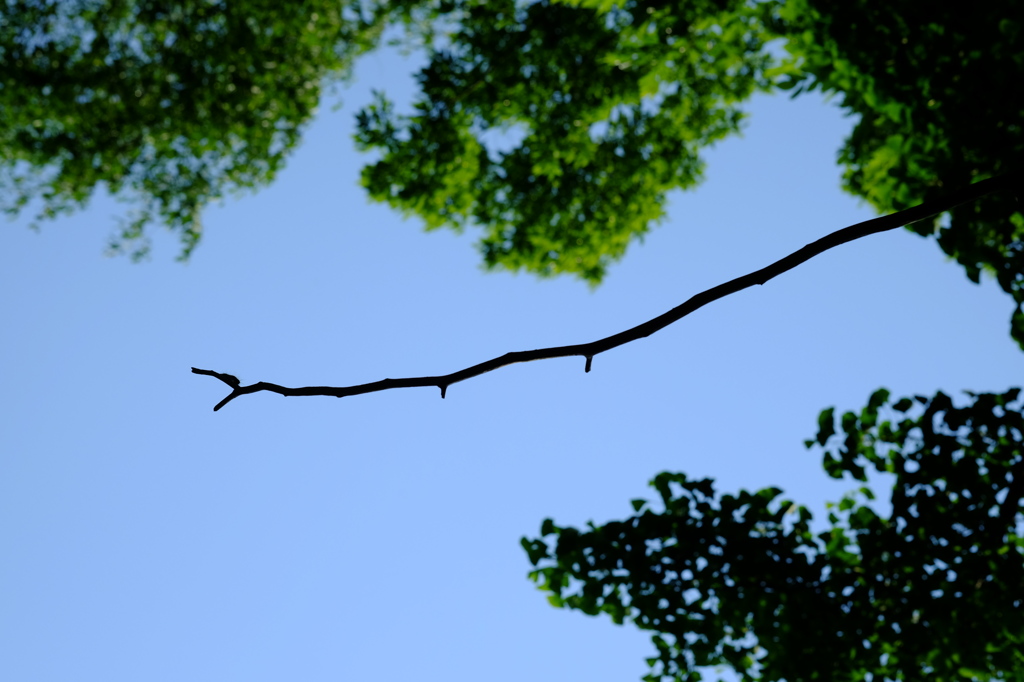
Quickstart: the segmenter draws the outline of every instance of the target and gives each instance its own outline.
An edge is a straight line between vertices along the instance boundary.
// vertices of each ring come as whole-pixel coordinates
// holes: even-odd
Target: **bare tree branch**
[[[986,195],[1018,185],[1024,178],[1024,170],[1017,171],[978,182],[942,198],[930,201],[902,211],[863,222],[838,230],[761,269],[699,293],[673,309],[632,328],[589,343],[512,352],[446,375],[391,379],[345,387],[316,386],[292,388],[266,382],[244,386],[232,375],[192,367],[192,373],[215,377],[229,386],[232,392],[214,407],[214,412],[239,396],[265,391],[287,396],[323,396],[344,397],[392,389],[431,386],[439,388],[444,399],[448,386],[512,364],[563,357],[578,356],[585,358],[585,371],[590,372],[593,357],[614,348],[651,335],[712,302],[755,285],[760,285],[834,247],[874,234],[891,230],[936,216],[961,204],[976,200]]]

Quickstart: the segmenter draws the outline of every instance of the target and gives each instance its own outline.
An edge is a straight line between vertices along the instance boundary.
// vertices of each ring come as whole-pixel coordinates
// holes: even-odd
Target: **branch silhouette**
[[[980,181],[948,195],[905,210],[845,227],[807,245],[770,265],[696,294],[675,308],[627,330],[587,343],[512,352],[445,375],[390,379],[346,387],[316,386],[293,388],[262,381],[244,387],[234,375],[192,367],[192,373],[218,378],[233,390],[213,408],[215,412],[236,398],[244,395],[266,391],[286,396],[324,396],[343,397],[400,388],[439,387],[443,399],[449,386],[500,368],[519,363],[565,357],[579,356],[585,358],[585,371],[590,372],[593,356],[651,335],[712,302],[755,285],[760,285],[837,246],[871,235],[891,230],[930,218],[964,203],[974,201],[984,196],[1019,185],[1024,178],[1024,168],[1010,173]]]

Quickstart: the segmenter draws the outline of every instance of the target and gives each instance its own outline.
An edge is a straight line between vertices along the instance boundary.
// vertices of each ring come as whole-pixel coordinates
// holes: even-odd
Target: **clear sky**
[[[101,255],[123,205],[98,196],[86,210],[32,233],[23,221],[0,223],[0,677],[16,682],[443,681],[637,681],[654,647],[635,628],[552,608],[530,582],[520,536],[534,536],[547,515],[564,525],[626,517],[630,498],[650,497],[646,482],[663,469],[716,478],[719,491],[778,486],[819,514],[853,484],[830,481],[801,442],[815,433],[817,413],[824,407],[859,408],[880,385],[898,394],[999,390],[1020,382],[1021,355],[1007,335],[1011,303],[990,280],[974,286],[935,244],[901,230],[843,246],[767,284],[713,304],[658,334],[597,357],[588,375],[580,358],[517,365],[452,387],[442,402],[436,389],[410,389],[342,399],[247,395],[214,414],[226,386],[189,372],[191,365],[287,385],[360,383],[390,377],[446,373],[509,351],[593,340],[653,317],[708,287],[758,268],[837,228],[874,216],[840,189],[835,153],[853,123],[817,96],[755,98],[746,132],[708,152],[707,182],[692,192],[672,196],[667,220],[627,254],[595,292],[579,282],[481,271],[473,233],[425,232],[383,205],[369,203],[357,180],[363,157],[351,142],[353,115],[376,86],[407,102],[415,63],[387,53],[364,58],[338,112],[325,105],[275,184],[205,212],[205,238],[188,265],[177,264],[175,240],[159,234],[151,261],[136,265]]]

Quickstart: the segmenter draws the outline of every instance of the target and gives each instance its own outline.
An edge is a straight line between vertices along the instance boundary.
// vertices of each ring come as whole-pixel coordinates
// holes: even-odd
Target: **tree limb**
[[[400,388],[436,386],[444,399],[448,386],[512,364],[563,357],[578,356],[585,358],[585,371],[590,372],[593,357],[614,348],[651,335],[712,302],[755,285],[760,285],[835,247],[870,235],[888,231],[933,217],[964,203],[970,202],[997,191],[1010,188],[1024,180],[1024,169],[978,182],[942,198],[936,199],[902,211],[859,223],[834,232],[761,269],[698,293],[677,307],[625,331],[588,343],[512,352],[446,375],[391,379],[345,387],[316,386],[291,388],[263,381],[244,387],[234,375],[192,367],[192,373],[216,377],[233,390],[213,408],[215,412],[237,397],[266,390],[285,396],[324,396],[343,397]]]

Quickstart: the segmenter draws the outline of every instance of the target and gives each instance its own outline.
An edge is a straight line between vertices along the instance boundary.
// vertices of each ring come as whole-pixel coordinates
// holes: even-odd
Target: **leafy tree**
[[[379,43],[387,26],[401,27],[406,44],[427,46],[430,62],[418,75],[422,91],[411,115],[399,115],[384,95],[358,115],[360,146],[384,153],[362,173],[371,196],[421,218],[428,227],[479,227],[486,264],[548,275],[568,272],[593,282],[662,216],[667,191],[695,186],[701,178],[700,150],[740,129],[743,102],[755,91],[819,89],[834,95],[860,121],[840,152],[846,188],[888,213],[1021,164],[1023,106],[1015,94],[1024,76],[1019,0],[998,0],[962,12],[953,5],[906,0],[881,4],[869,2],[698,0],[681,4],[664,0],[307,0],[297,3],[124,0],[8,0],[0,20],[0,54],[6,67],[0,77],[0,191],[6,212],[16,214],[33,199],[42,200],[38,220],[82,206],[100,185],[137,204],[114,246],[143,254],[146,225],[160,221],[180,235],[186,257],[199,240],[201,207],[227,193],[271,182],[311,117],[325,84],[349,75],[353,60]],[[1024,214],[1005,195],[959,208],[943,223],[914,225],[921,234],[938,234],[941,248],[959,260],[974,281],[988,269],[1017,300],[1016,335],[1024,335],[1019,257]],[[781,60],[771,41],[781,40],[790,56]]]
[[[770,21],[786,39],[786,48],[796,59],[789,75],[782,78],[780,87],[803,91],[817,89],[839,96],[841,107],[859,120],[839,152],[846,190],[867,200],[881,212],[900,210],[977,179],[997,175],[1024,164],[1024,99],[1016,95],[1024,75],[1024,53],[1018,47],[1023,38],[1024,6],[1019,0],[985,3],[969,12],[948,4],[902,0],[880,3],[863,0],[833,4],[819,0],[788,0],[776,8]],[[1024,214],[1019,195],[1002,194],[956,208],[942,221],[916,223],[909,228],[922,235],[937,235],[941,250],[961,263],[971,281],[978,282],[982,270],[994,275],[1002,289],[1012,295],[1017,306],[1012,322],[1013,338],[1024,345]]]
[[[200,209],[227,192],[264,185],[273,179],[316,110],[325,83],[347,76],[354,58],[376,44],[387,21],[403,21],[412,27],[416,16],[411,7],[372,11],[356,1],[343,6],[334,0],[307,0],[299,4],[247,0],[226,2],[135,0],[70,0],[66,2],[7,0],[0,15],[0,100],[0,194],[5,212],[14,216],[33,199],[40,202],[36,220],[52,218],[83,206],[100,185],[135,205],[111,246],[140,257],[148,250],[144,227],[158,221],[179,234],[186,258],[201,238]]]
[[[795,94],[818,90],[838,97],[841,107],[859,121],[839,153],[845,188],[884,212],[899,211],[976,180],[1003,173],[1024,164],[1024,99],[1016,95],[1024,76],[1019,0],[986,3],[968,16],[956,6],[912,0],[834,3],[815,0],[751,3],[738,0],[699,0],[694,2],[579,0],[523,2],[455,2],[460,19],[456,30],[431,51],[431,61],[418,76],[422,91],[412,115],[397,115],[385,97],[359,115],[359,144],[383,152],[383,158],[363,171],[363,181],[373,197],[422,218],[428,227],[478,225],[483,229],[482,250],[486,264],[547,275],[569,272],[593,283],[661,216],[667,191],[695,186],[701,178],[700,150],[740,129],[743,102],[755,91],[789,90]],[[1014,336],[1024,343],[1024,277],[1020,275],[1024,216],[1012,195],[1005,194],[958,208],[943,219],[912,226],[921,235],[937,234],[941,248],[959,261],[974,282],[987,269],[1015,299]],[[771,40],[783,41],[788,58],[772,57]],[[492,131],[506,132],[496,145]]]
[[[826,92],[858,121],[839,153],[845,188],[884,212],[899,211],[1024,164],[1024,52],[1020,51],[1022,6],[1018,0],[977,3],[969,9],[921,0],[825,2],[821,0],[394,0],[305,0],[301,3],[127,0],[6,0],[0,23],[0,195],[10,215],[38,200],[41,220],[81,207],[101,185],[137,206],[112,246],[141,256],[148,224],[161,222],[181,236],[185,258],[200,240],[200,209],[218,196],[271,182],[310,119],[325,85],[349,75],[353,60],[379,43],[389,26],[401,29],[405,45],[423,45],[430,62],[418,75],[421,92],[410,113],[399,113],[383,93],[358,116],[357,144],[381,155],[362,172],[370,196],[422,219],[428,228],[479,229],[485,264],[544,275],[571,274],[592,283],[662,216],[666,193],[700,183],[702,150],[741,128],[743,103],[756,91]],[[834,506],[826,532],[812,532],[808,510],[780,499],[777,488],[716,497],[711,483],[665,473],[654,478],[663,509],[635,500],[632,518],[581,531],[544,522],[541,539],[524,540],[538,582],[555,603],[655,631],[651,678],[699,679],[698,666],[726,664],[749,679],[1004,679],[1024,677],[1022,603],[1022,415],[1018,390],[1002,394],[976,394],[958,408],[943,394],[894,402],[878,391],[859,415],[823,413],[818,439],[829,475],[864,481],[868,467],[895,477],[891,514],[875,512],[867,485]],[[1024,216],[1012,193],[1000,191],[910,226],[958,261],[973,282],[988,270],[1017,304],[1010,332],[1024,346]],[[264,383],[244,387],[231,375],[198,369],[232,386],[232,396],[258,390],[302,391]]]
[[[701,177],[699,150],[737,130],[742,116],[738,104],[770,83],[764,73],[771,61],[764,44],[772,37],[756,11],[741,0],[613,6],[609,3],[497,2],[459,2],[459,26],[432,52],[430,64],[417,76],[423,91],[412,115],[398,116],[382,94],[377,104],[359,114],[359,144],[384,151],[382,159],[364,170],[363,181],[372,196],[422,218],[428,227],[478,225],[483,228],[482,250],[486,264],[546,274],[572,273],[596,284],[610,263],[621,256],[630,242],[662,216],[666,191],[695,185]],[[493,131],[506,133],[496,144],[487,138]]]
[[[887,390],[876,391],[861,414],[849,412],[837,420],[831,408],[820,415],[820,433],[807,445],[824,448],[824,467],[831,477],[867,482],[866,469],[895,477],[889,514],[881,516],[871,504],[875,494],[864,485],[831,507],[828,529],[814,534],[809,510],[781,498],[779,488],[716,496],[710,480],[691,481],[683,474],[661,473],[652,480],[661,504],[633,500],[634,516],[581,531],[544,521],[539,539],[522,539],[536,570],[531,573],[553,605],[611,617],[653,631],[657,652],[646,680],[700,680],[699,666],[729,666],[744,680],[899,680],[1020,679],[1024,674],[1024,419],[1019,388],[1000,394],[969,394],[969,403],[959,408],[944,394],[890,402]]]

